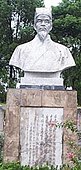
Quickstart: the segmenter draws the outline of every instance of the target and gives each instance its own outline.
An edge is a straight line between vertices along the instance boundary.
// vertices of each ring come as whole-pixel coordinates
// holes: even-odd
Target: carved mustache
[[[39,31],[47,31],[47,28],[43,27],[39,28]]]

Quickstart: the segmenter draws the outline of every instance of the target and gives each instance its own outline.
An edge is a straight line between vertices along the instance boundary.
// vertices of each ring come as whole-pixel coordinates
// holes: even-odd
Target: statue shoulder
[[[57,48],[61,50],[67,50],[68,48],[64,45],[58,42],[54,42],[52,41]]]
[[[23,65],[22,67],[24,60],[25,62],[25,58],[31,49],[32,45],[32,41],[25,43],[17,46],[14,51],[10,60],[9,65],[12,65],[18,67],[22,69]]]
[[[59,43],[55,43],[56,48],[57,46],[57,51],[59,52],[60,56],[59,60],[61,61],[62,70],[65,70],[63,69],[68,68],[76,65],[72,55],[69,48],[66,46]]]
[[[22,44],[21,44],[16,47],[17,50],[22,51],[26,49],[26,50],[31,48],[31,47],[33,40],[30,41],[26,43]]]
[[[56,51],[60,52],[63,56],[67,57],[67,56],[71,55],[70,49],[66,46],[57,42],[53,42],[53,41],[51,42],[55,45],[52,45],[56,48],[53,48],[57,50]]]

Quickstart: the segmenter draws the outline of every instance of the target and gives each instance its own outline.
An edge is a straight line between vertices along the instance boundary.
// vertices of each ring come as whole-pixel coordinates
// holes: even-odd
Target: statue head
[[[36,31],[38,35],[42,42],[43,41],[46,39],[46,38],[49,32],[51,31],[52,27],[52,19],[51,8],[47,9],[49,8],[36,8],[36,10],[34,20],[34,28]]]

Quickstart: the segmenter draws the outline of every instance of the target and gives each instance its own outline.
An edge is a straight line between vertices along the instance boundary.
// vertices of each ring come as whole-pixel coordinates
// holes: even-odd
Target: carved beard
[[[46,30],[42,30],[38,32],[38,35],[41,41],[44,41],[46,38],[48,34],[48,32]]]

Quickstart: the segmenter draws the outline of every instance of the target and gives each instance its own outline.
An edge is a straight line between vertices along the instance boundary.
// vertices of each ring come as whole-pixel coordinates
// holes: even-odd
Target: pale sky
[[[52,5],[53,6],[57,6],[58,4],[59,3],[63,1],[61,0],[44,0],[45,6],[46,7],[50,7]]]

